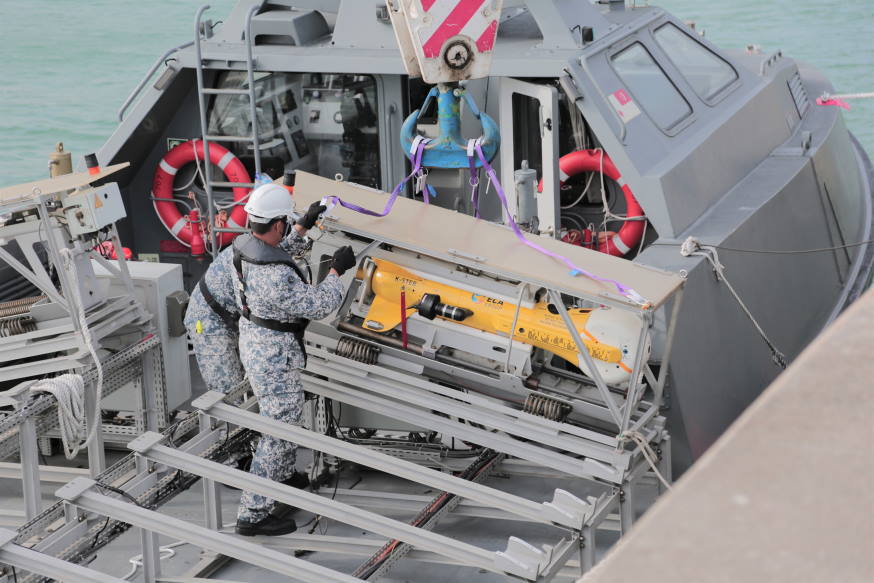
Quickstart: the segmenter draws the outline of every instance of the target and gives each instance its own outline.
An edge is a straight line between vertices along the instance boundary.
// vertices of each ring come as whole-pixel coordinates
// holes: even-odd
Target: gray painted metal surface
[[[72,583],[123,583],[123,579],[113,577],[85,567],[48,556],[19,545],[14,542],[15,532],[0,528],[0,563],[12,566],[27,572],[37,573],[61,581]]]
[[[147,530],[173,537],[181,535],[202,547],[286,575],[294,580],[320,583],[325,581],[351,583],[356,579],[245,541],[190,524],[108,496],[89,491],[96,483],[84,478],[78,478],[58,490],[57,496],[74,504],[83,509],[130,523]]]
[[[266,422],[271,429],[268,433],[306,447],[371,467],[395,476],[417,481],[486,505],[502,509],[511,514],[517,514],[535,522],[556,523],[575,529],[589,508],[581,503],[579,508],[564,507],[554,502],[537,503],[487,487],[482,486],[390,456],[375,452],[366,447],[347,443],[337,439],[319,435],[307,430],[274,422]],[[253,422],[265,421],[254,414],[221,403],[222,395],[211,393],[193,402],[194,405],[215,418],[241,425],[249,425]],[[564,493],[556,492],[556,502]],[[210,405],[211,399],[216,403]]]
[[[638,386],[623,405],[600,378],[567,394],[560,392],[574,382],[545,367],[540,388],[573,401],[573,415],[591,420],[597,430],[563,434],[547,421],[531,423],[487,395],[455,398],[448,391],[469,383],[490,395],[528,395],[527,378],[437,361],[434,354],[411,355],[395,347],[382,347],[379,368],[356,364],[333,353],[341,334],[331,322],[314,323],[308,334],[314,347],[307,382],[311,390],[367,410],[357,419],[379,419],[378,412],[525,458],[501,462],[510,475],[582,476],[615,485],[598,509],[602,519],[617,509],[624,532],[635,518],[635,487],[650,470],[635,451],[615,451],[621,440],[603,427],[639,428],[662,453],[658,468],[669,477],[671,460],[682,470],[701,454],[778,373],[766,346],[706,259],[680,255],[680,246],[689,236],[718,247],[725,274],[769,337],[792,360],[858,293],[871,271],[874,247],[854,244],[872,237],[871,162],[846,130],[839,109],[814,106],[813,97],[833,88],[817,70],[782,55],[728,54],[697,36],[694,41],[730,66],[737,77],[712,96],[703,99],[655,34],[661,26],[685,26],[657,7],[623,9],[624,3],[506,0],[490,78],[469,83],[468,90],[503,129],[505,150],[497,166],[502,177],[511,177],[521,158],[538,161],[546,185],[545,230],[562,219],[555,156],[570,144],[561,118],[579,110],[592,147],[604,148],[648,215],[649,234],[633,262],[685,276],[686,302],[672,301],[676,319],[657,313],[652,359],[634,361],[653,391],[637,406]],[[122,236],[139,252],[161,254],[163,260],[183,262],[193,285],[199,264],[159,250],[167,234],[151,213],[150,182],[170,140],[207,135],[215,102],[243,89],[226,86],[230,72],[248,77],[248,117],[256,118],[253,70],[291,75],[303,85],[304,74],[333,74],[352,93],[361,79],[371,79],[375,93],[370,145],[379,165],[372,185],[386,191],[405,174],[405,153],[395,139],[402,121],[413,108],[416,85],[406,79],[390,24],[374,3],[351,0],[241,0],[220,29],[198,31],[198,45],[173,49],[177,63],[161,72],[160,83],[147,83],[161,66],[153,67],[122,108],[120,125],[98,154],[102,164],[129,159],[133,166],[118,175],[130,220],[121,226]],[[621,51],[643,46],[688,105],[689,115],[664,129],[618,72],[615,59]],[[347,508],[327,502],[319,509],[378,522],[384,534],[427,546],[412,553],[501,572],[488,551]],[[421,471],[424,483],[473,497],[482,506],[459,505],[455,512],[476,516],[516,515],[530,528],[547,519],[570,528],[569,521],[537,515],[538,504],[501,491],[488,506],[491,488]],[[204,417],[204,432],[190,453],[166,452],[174,462],[203,471],[208,526],[221,526],[220,465],[194,457],[219,439]],[[324,437],[273,427],[345,456],[415,475],[413,464],[377,455],[361,446],[341,447]],[[437,205],[470,213],[464,176],[435,170],[430,180],[440,189]],[[51,554],[94,535],[93,523],[72,521],[39,544]],[[101,495],[85,493],[86,503],[111,500],[112,509],[155,531],[162,529],[155,514]],[[573,545],[561,543],[553,560],[519,566],[518,575],[548,578],[559,571]],[[237,551],[226,535],[176,524],[214,552]],[[451,339],[476,353],[478,342],[416,322],[410,330],[433,339]],[[600,520],[581,525],[583,568],[594,565],[594,539]],[[141,457],[136,480],[124,487],[139,495],[169,480],[147,474]],[[632,119],[623,118],[610,98],[627,89],[643,109]],[[149,580],[159,577],[155,535],[142,531]],[[37,514],[37,473],[28,472],[26,511]],[[530,96],[541,108],[533,119],[517,112],[517,94]],[[220,404],[213,414],[258,425],[249,415]],[[480,281],[490,291],[512,292],[510,286],[465,273],[465,281]],[[498,222],[503,216],[493,197],[485,197],[482,215]],[[491,430],[454,421],[476,412]],[[253,170],[264,164],[255,123]],[[289,575],[276,556],[259,551],[259,559]],[[299,498],[269,484],[258,485],[293,503]],[[543,137],[541,155],[528,147],[529,134]],[[146,362],[141,369],[148,378],[160,374],[158,365]],[[339,540],[328,546],[340,553],[351,543]],[[515,353],[513,362],[526,363],[531,353]],[[594,40],[585,41],[582,27],[593,28]],[[673,439],[664,431],[662,411],[666,413]],[[36,450],[28,445],[21,452],[34,461]],[[826,249],[817,253],[782,253],[813,248]],[[666,334],[669,321],[677,324],[676,336]],[[398,500],[398,507],[409,508],[412,499]],[[466,119],[463,132],[474,131]]]
[[[491,80],[470,82],[485,111],[505,124],[509,112],[500,110],[500,80],[505,77],[559,77],[568,71],[561,88],[580,110],[596,138],[619,167],[659,236],[634,259],[638,263],[688,275],[689,298],[679,320],[676,352],[667,389],[678,470],[690,465],[779,371],[750,323],[741,318],[738,306],[700,258],[681,258],[678,245],[689,235],[723,247],[778,251],[834,246],[869,239],[872,213],[866,154],[849,138],[838,109],[813,105],[813,97],[833,88],[819,71],[782,55],[728,54],[704,39],[695,39],[730,64],[739,77],[714,99],[701,100],[652,34],[662,24],[684,25],[668,13],[653,7],[624,10],[567,1],[528,4],[508,1],[495,50]],[[380,20],[376,7],[365,3],[310,0],[293,3],[297,11],[261,11],[253,17],[254,57],[262,71],[334,71],[374,75],[381,90],[377,106],[382,184],[386,189],[401,178],[403,154],[394,137],[411,105],[403,95],[403,67],[388,20]],[[761,324],[790,360],[851,300],[870,271],[871,249],[861,246],[838,251],[804,255],[720,253],[728,276]],[[101,161],[132,159],[135,168],[123,177],[131,210],[144,219],[138,226],[128,225],[123,234],[140,251],[155,252],[165,230],[151,215],[147,191],[167,138],[197,136],[193,47],[178,52],[180,70],[161,93],[150,86],[100,153]],[[635,41],[644,44],[690,104],[693,114],[678,128],[665,134],[644,114],[624,125],[606,98],[623,86],[610,62],[611,56]],[[257,1],[240,2],[211,39],[203,41],[204,85],[211,86],[222,70],[245,70],[245,18]],[[260,42],[283,21],[287,31],[312,18],[311,9],[325,15],[322,36],[296,34],[294,42]],[[586,44],[568,30],[577,24],[594,27],[594,41]],[[499,217],[493,200],[485,199],[486,216]]]

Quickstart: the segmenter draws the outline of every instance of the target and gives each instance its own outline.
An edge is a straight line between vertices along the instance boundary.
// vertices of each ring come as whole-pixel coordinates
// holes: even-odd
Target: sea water
[[[59,140],[74,154],[74,163],[80,167],[83,154],[96,151],[116,128],[118,109],[151,65],[165,50],[193,39],[195,10],[206,0],[0,0],[0,187],[48,176],[47,158]],[[874,0],[663,0],[655,2],[685,20],[693,20],[709,39],[721,47],[741,49],[755,43],[767,54],[781,48],[786,55],[809,62],[826,72],[838,92],[874,92]],[[849,126],[874,156],[874,100],[852,102],[852,111],[844,113]],[[209,19],[220,20],[228,15],[235,0],[210,0]]]

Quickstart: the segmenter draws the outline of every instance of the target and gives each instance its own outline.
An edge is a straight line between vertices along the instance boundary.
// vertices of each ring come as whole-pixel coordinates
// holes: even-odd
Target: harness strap
[[[431,140],[420,136],[414,141],[412,151],[413,171],[403,179],[395,188],[392,192],[382,212],[374,211],[367,209],[353,203],[344,201],[336,196],[329,196],[323,199],[323,204],[327,205],[331,208],[338,204],[345,208],[367,215],[377,217],[383,217],[389,214],[396,200],[405,186],[411,179],[419,174],[422,169],[422,158],[426,144]],[[423,194],[426,203],[428,198],[428,191]]]
[[[310,321],[303,318],[298,318],[293,321],[283,321],[266,318],[262,318],[251,313],[246,296],[246,286],[242,268],[243,261],[256,265],[279,264],[291,266],[303,282],[307,281],[299,267],[291,259],[287,262],[254,260],[246,257],[235,246],[234,251],[233,264],[237,275],[241,306],[240,315],[258,326],[277,331],[296,334],[302,350],[304,350],[302,335]]]
[[[470,176],[469,183],[471,187],[471,204],[475,214],[475,218],[480,219],[479,200],[479,178],[476,166],[476,146],[481,143],[481,138],[477,138],[468,140],[467,149],[467,155],[469,166]]]
[[[599,276],[574,264],[571,260],[564,256],[550,251],[526,238],[510,213],[506,196],[495,171],[488,161],[482,149],[481,144],[475,144],[474,148],[490,180],[490,183],[495,185],[496,192],[507,215],[509,223],[516,236],[522,243],[540,253],[560,261],[570,269],[570,275],[582,275],[593,280],[609,284],[615,287],[620,294],[637,304],[643,306],[648,306],[649,302],[633,289],[616,280]]]
[[[204,275],[198,283],[198,287],[207,304],[222,320],[229,329],[234,330],[238,330],[238,322],[240,315],[239,313],[233,313],[228,310],[216,300],[206,284]]]

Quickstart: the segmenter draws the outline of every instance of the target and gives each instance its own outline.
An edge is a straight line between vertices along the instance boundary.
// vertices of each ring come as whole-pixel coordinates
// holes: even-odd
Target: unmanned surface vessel
[[[20,302],[29,283],[48,296],[12,305],[3,372],[11,412],[1,420],[7,457],[20,452],[27,523],[8,535],[0,559],[35,581],[69,570],[68,580],[100,581],[97,570],[119,574],[119,534],[139,526],[144,581],[267,580],[343,581],[389,577],[434,581],[456,568],[465,580],[568,579],[591,567],[616,530],[627,531],[645,499],[691,464],[802,348],[862,291],[871,271],[871,203],[871,162],[844,125],[839,108],[816,103],[832,87],[820,73],[783,55],[723,52],[664,10],[619,2],[492,0],[242,0],[220,27],[196,13],[196,39],[163,55],[121,109],[119,125],[85,173],[0,191],[3,236],[20,244],[1,257],[27,280],[4,298]],[[243,386],[230,397],[209,393],[187,404],[192,386],[179,344],[180,289],[191,290],[215,253],[246,227],[242,205],[259,175],[287,176],[300,209],[321,198],[330,205],[306,259],[314,281],[324,276],[333,249],[351,243],[359,259],[359,270],[344,277],[348,292],[339,312],[309,327],[305,385],[311,396],[302,428],[257,416]],[[126,445],[137,453],[107,468],[100,439],[89,445],[89,472],[56,492],[61,501],[40,512],[38,448],[57,436],[53,396],[32,397],[33,384],[64,370],[81,375],[86,403],[103,408],[101,440]],[[232,517],[235,493],[220,484],[260,491],[331,523],[331,534],[300,533],[252,543],[221,530]],[[254,432],[277,434],[315,452],[308,466],[319,488],[313,494],[265,481],[227,465],[247,449]],[[159,550],[159,534],[209,551],[189,570],[159,557],[194,547]],[[145,262],[106,259],[123,244]],[[89,391],[102,380],[112,390],[102,404]],[[57,559],[83,565],[100,551],[94,570],[76,571]],[[172,417],[182,405],[199,413]]]

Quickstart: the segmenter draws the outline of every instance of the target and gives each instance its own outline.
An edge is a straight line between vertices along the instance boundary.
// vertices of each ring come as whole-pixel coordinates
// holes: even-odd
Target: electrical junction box
[[[152,317],[152,324],[156,327],[161,343],[166,377],[167,405],[171,411],[186,402],[191,397],[191,386],[187,334],[179,334],[180,324],[174,320],[185,315],[180,305],[184,299],[182,266],[175,264],[128,261],[127,265],[134,285],[135,295]],[[129,384],[104,399],[103,409],[133,411],[135,402],[134,384]],[[99,281],[108,283],[107,296],[127,295],[127,291],[123,282],[98,263],[93,261],[95,272]],[[118,261],[109,261],[117,266]]]
[[[111,183],[99,187],[76,190],[71,194],[64,198],[64,213],[66,217],[71,235],[75,237],[84,234],[95,232],[113,223],[126,217],[124,206],[117,183]]]

